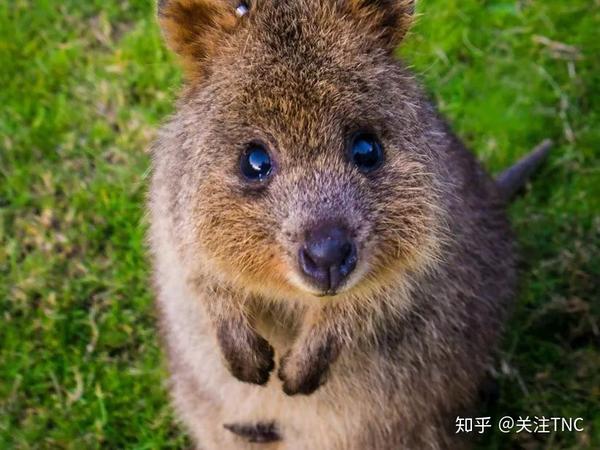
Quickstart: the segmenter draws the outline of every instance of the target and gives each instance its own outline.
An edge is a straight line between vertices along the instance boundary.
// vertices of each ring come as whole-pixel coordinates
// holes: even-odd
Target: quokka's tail
[[[519,191],[523,188],[530,177],[546,158],[553,144],[550,139],[544,141],[536,147],[527,155],[520,160],[514,165],[504,171],[496,178],[496,182],[501,194],[507,202],[513,199]]]

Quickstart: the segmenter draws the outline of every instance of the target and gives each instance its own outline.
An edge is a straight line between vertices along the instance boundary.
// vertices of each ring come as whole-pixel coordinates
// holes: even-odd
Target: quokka
[[[151,226],[149,234],[161,324],[170,365],[170,386],[175,409],[200,449],[380,450],[461,448],[454,429],[456,415],[471,408],[492,357],[517,282],[514,244],[505,211],[506,203],[549,149],[545,145],[494,181],[444,122],[409,70],[392,55],[409,28],[414,8],[413,0],[160,0],[157,14],[168,44],[184,62],[186,84],[172,119],[163,127],[153,147],[153,174],[149,198]]]

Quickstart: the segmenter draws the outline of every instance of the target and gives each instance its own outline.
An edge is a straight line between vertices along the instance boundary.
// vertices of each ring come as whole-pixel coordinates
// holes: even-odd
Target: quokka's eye
[[[239,17],[243,17],[248,15],[250,11],[250,4],[246,1],[240,1],[237,6],[235,10],[236,15]]]
[[[265,181],[271,174],[273,169],[273,165],[271,157],[265,147],[259,144],[251,144],[242,155],[240,166],[241,173],[248,181]]]
[[[378,168],[382,164],[384,155],[382,146],[378,139],[372,133],[359,133],[352,139],[350,147],[350,160],[356,165],[358,169],[365,173],[370,172]]]

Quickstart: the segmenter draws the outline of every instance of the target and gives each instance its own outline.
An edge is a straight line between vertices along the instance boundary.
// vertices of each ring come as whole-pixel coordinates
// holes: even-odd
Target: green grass
[[[170,108],[181,77],[161,42],[150,1],[9,0],[0,4],[0,381],[0,448],[127,448],[136,449],[183,448],[190,445],[174,421],[165,393],[144,246],[143,202],[148,170],[147,144]],[[418,23],[401,53],[411,62],[456,130],[494,172],[507,166],[543,138],[552,137],[557,144],[552,156],[527,193],[510,210],[522,247],[523,288],[507,328],[498,376],[502,389],[499,403],[488,415],[584,417],[585,432],[539,435],[490,433],[482,440],[480,448],[573,449],[600,448],[600,101],[600,3],[596,0],[422,0]]]

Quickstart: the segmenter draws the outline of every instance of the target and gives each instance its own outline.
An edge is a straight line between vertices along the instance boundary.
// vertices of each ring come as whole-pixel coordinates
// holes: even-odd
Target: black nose
[[[340,285],[355,268],[357,260],[357,252],[355,244],[347,231],[339,225],[333,224],[323,224],[307,232],[305,242],[299,253],[299,260],[300,266],[305,275],[318,287],[325,293],[334,294]]]

